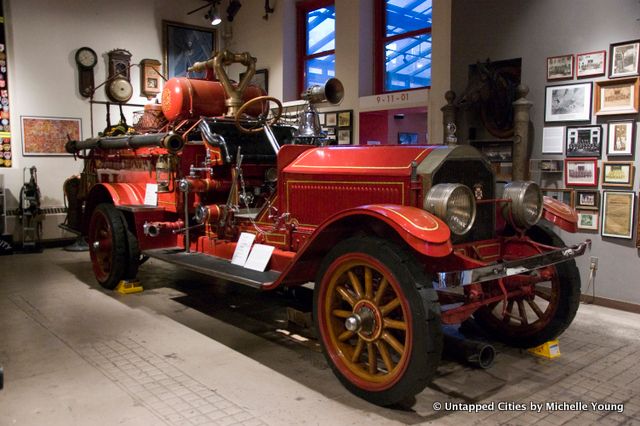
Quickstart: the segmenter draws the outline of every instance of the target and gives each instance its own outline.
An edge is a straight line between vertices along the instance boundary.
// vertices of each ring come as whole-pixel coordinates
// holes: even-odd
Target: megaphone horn
[[[301,94],[301,98],[313,104],[327,101],[332,104],[337,104],[344,98],[344,85],[336,78],[332,78],[327,80],[324,85],[314,85],[309,87],[306,91]]]

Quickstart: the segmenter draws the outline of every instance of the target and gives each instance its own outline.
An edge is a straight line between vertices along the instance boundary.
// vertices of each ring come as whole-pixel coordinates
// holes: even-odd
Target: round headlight
[[[463,235],[467,233],[473,225],[476,214],[476,205],[474,196],[470,189],[462,184],[446,183],[433,186],[426,195],[423,205],[424,209],[434,214],[445,222],[453,233],[457,235]]]
[[[507,203],[503,209],[503,213],[506,220],[512,221],[515,226],[521,228],[528,228],[534,225],[539,221],[543,211],[543,199],[541,191],[539,187],[535,182],[529,181],[519,181],[509,183],[504,187],[503,198],[507,199],[511,199],[511,203]]]

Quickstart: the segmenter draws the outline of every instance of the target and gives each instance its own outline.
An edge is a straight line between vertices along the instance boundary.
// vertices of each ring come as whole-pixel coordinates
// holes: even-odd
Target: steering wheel
[[[281,101],[274,97],[270,96],[259,96],[248,101],[239,108],[235,116],[235,125],[242,133],[257,133],[262,131],[264,126],[270,126],[275,124],[280,119],[283,109]],[[258,102],[262,102],[262,111],[258,116],[255,122],[256,126],[254,127],[245,127],[239,122],[244,112],[250,108],[253,104]],[[277,106],[276,112],[270,117],[269,116],[271,109],[268,107],[270,102],[274,102]]]

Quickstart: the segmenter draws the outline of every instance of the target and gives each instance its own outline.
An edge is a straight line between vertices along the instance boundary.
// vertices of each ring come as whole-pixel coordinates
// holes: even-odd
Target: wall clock
[[[130,67],[131,53],[124,49],[115,49],[108,52],[108,75],[107,79],[109,82],[106,86],[106,93],[109,99],[115,102],[122,103],[127,102],[131,97],[133,93],[133,89],[130,82]]]
[[[76,52],[75,57],[75,61],[78,68],[79,88],[80,94],[84,97],[89,97],[92,95],[94,88],[94,67],[96,66],[98,57],[95,51],[88,47],[81,47]]]
[[[140,63],[140,73],[141,79],[140,81],[141,95],[146,97],[150,100],[159,94],[161,90],[161,77],[158,71],[160,68],[161,64],[158,60],[150,59],[143,59]]]

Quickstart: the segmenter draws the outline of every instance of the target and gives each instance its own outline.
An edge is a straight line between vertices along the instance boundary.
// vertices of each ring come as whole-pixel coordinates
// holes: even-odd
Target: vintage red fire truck
[[[169,124],[154,133],[95,138],[67,143],[67,149],[85,160],[83,175],[66,181],[65,187],[70,203],[68,226],[87,237],[95,277],[104,288],[113,289],[121,280],[134,279],[144,257],[157,258],[205,274],[267,291],[314,282],[314,323],[327,360],[340,381],[355,394],[378,405],[394,404],[423,390],[435,373],[442,355],[442,325],[460,323],[471,317],[492,337],[515,347],[534,347],[560,335],[576,315],[580,293],[580,278],[574,259],[585,252],[588,242],[568,248],[551,229],[551,225],[575,233],[577,217],[571,207],[544,196],[534,182],[510,182],[498,199],[494,173],[485,156],[471,146],[326,146],[317,121],[315,102],[341,100],[343,86],[335,79],[322,86],[311,87],[302,95],[308,102],[297,127],[278,124],[282,103],[247,85],[256,65],[251,55],[222,52],[193,68],[210,70],[206,79],[175,78],[166,83],[162,97],[162,110]],[[255,235],[255,242],[275,248],[264,273],[230,262],[243,232]],[[237,85],[226,77],[224,66],[237,61],[247,67],[245,79]]]

